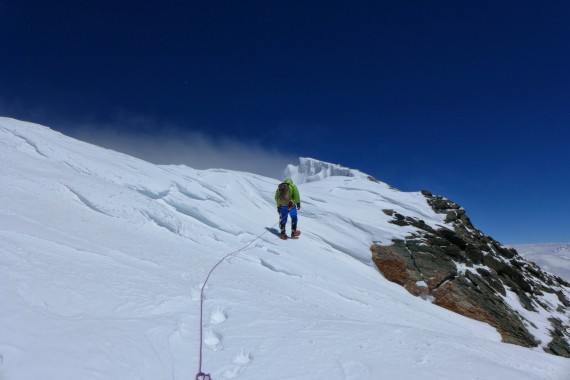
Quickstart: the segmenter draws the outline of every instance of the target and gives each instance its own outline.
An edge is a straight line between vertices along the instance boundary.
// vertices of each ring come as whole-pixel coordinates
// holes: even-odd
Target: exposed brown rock
[[[404,252],[395,253],[396,250],[392,248],[379,246],[373,246],[372,249],[374,262],[386,279],[403,286],[412,294],[418,296],[425,293],[425,289],[417,285],[417,281],[421,281],[421,274],[410,265],[408,260],[406,260],[406,256]]]
[[[469,286],[463,286],[455,282],[448,282],[436,289],[432,294],[435,298],[434,304],[470,318],[487,323],[496,328],[501,335],[503,341],[507,343],[512,343],[527,347],[533,347],[538,344],[525,327],[520,318],[510,309],[505,305],[499,297],[489,295],[482,291],[478,291]]]
[[[372,245],[371,249],[374,263],[387,279],[401,285],[414,295],[432,299],[434,304],[474,319],[490,324],[501,334],[503,341],[533,348],[539,344],[526,327],[534,324],[507,304],[507,294],[515,295],[522,306],[529,312],[556,313],[563,318],[550,318],[552,342],[546,342],[545,352],[570,357],[570,287],[566,281],[544,272],[537,266],[521,258],[515,250],[505,248],[491,237],[484,234],[473,226],[464,209],[443,197],[435,196],[428,191],[421,191],[436,213],[445,214],[446,226],[435,229],[419,219],[403,215],[393,210],[382,210],[385,214],[393,218],[390,222],[396,225],[416,227],[417,231],[403,240],[394,240],[391,246]],[[552,307],[552,295],[546,301],[545,294],[556,295],[560,302]]]

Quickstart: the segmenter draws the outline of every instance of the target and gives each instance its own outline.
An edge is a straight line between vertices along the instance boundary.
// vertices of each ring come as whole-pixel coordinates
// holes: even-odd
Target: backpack
[[[291,200],[290,188],[288,184],[286,183],[280,183],[278,187],[278,197],[280,205],[288,205]]]

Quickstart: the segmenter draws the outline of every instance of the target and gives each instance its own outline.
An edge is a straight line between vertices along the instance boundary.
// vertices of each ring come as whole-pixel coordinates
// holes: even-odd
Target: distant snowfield
[[[224,262],[213,274],[205,291],[204,356],[203,369],[215,379],[281,380],[414,379],[569,379],[570,360],[500,342],[500,335],[488,325],[465,318],[408,294],[403,288],[384,279],[372,264],[369,248],[373,241],[388,242],[407,233],[406,229],[389,224],[381,209],[388,208],[414,215],[435,226],[443,222],[419,193],[404,193],[367,179],[365,175],[343,176],[334,167],[317,161],[305,162],[321,171],[308,173],[289,167],[287,173],[309,181],[299,184],[302,202],[298,227],[304,232],[299,240],[280,241],[273,233],[277,218],[273,198],[278,179],[220,169],[200,171],[181,166],[159,166],[75,140],[41,126],[0,117],[0,380],[75,379],[194,379],[198,370],[200,287],[212,266],[223,256],[255,240],[246,250]]]
[[[543,244],[528,244],[512,245],[512,247],[516,249],[518,253],[526,259],[534,262],[540,266],[544,270],[554,274],[570,282],[570,243],[545,243]]]

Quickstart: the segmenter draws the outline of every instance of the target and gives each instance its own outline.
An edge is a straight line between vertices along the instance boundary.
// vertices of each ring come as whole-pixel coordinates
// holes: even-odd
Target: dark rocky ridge
[[[509,249],[474,227],[464,209],[455,203],[426,191],[422,191],[428,203],[436,213],[445,214],[445,222],[436,228],[419,219],[403,215],[392,210],[383,210],[395,225],[415,227],[416,231],[404,240],[394,240],[392,245],[386,246],[375,244],[371,247],[374,262],[386,278],[403,286],[413,295],[432,300],[434,304],[474,319],[488,323],[497,329],[504,342],[530,347],[542,346],[546,352],[570,358],[570,284],[560,278],[543,271],[536,265],[523,259],[514,249]],[[540,329],[531,320],[530,313],[542,313],[549,316],[545,321],[551,338],[550,342],[539,342],[532,333]]]

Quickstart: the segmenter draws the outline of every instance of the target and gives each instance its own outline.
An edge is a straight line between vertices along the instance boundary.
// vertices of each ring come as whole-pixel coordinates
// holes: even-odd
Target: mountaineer
[[[290,178],[287,178],[283,183],[279,184],[275,194],[275,200],[280,218],[279,224],[280,230],[280,238],[286,241],[287,237],[285,229],[289,214],[291,217],[291,238],[296,238],[300,235],[300,231],[297,228],[297,212],[301,207],[300,197],[299,192],[296,186]]]

